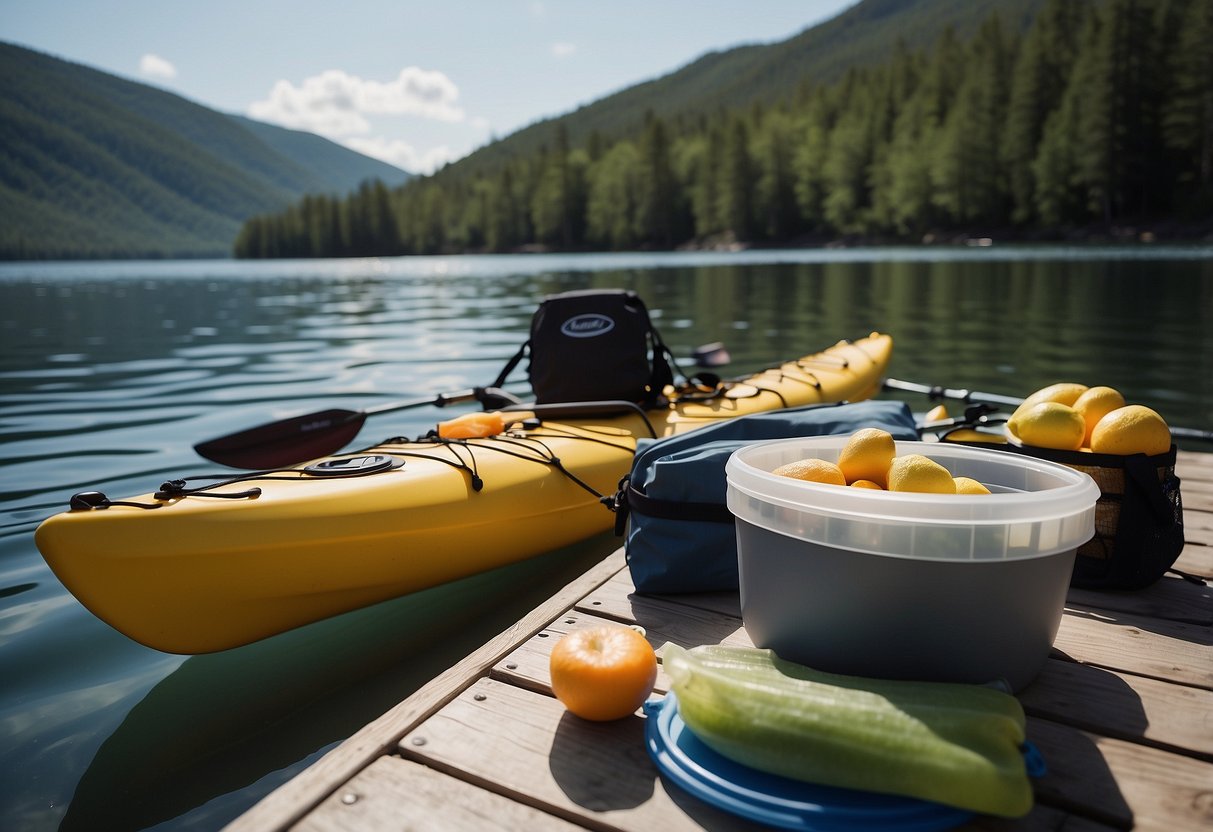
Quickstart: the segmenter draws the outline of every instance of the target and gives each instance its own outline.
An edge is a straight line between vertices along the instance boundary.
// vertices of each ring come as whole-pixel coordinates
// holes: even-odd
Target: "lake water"
[[[1116,386],[1132,401],[1155,406],[1173,425],[1213,429],[1213,247],[873,249],[674,254],[483,256],[328,261],[11,264],[0,266],[0,693],[0,829],[216,829],[496,633],[619,544],[609,535],[497,572],[392,601],[226,653],[188,658],[158,653],[133,643],[87,613],[48,570],[33,544],[33,529],[77,491],[97,489],[115,497],[145,492],[165,479],[216,470],[191,451],[195,442],[273,419],[332,405],[353,408],[489,383],[524,338],[536,302],[547,293],[590,287],[632,287],[646,299],[668,344],[683,357],[699,344],[723,340],[734,358],[727,374],[741,374],[876,329],[894,334],[892,377],[1019,396],[1059,379]],[[375,417],[357,440],[360,446],[391,435],[417,435],[452,412],[421,409]],[[930,403],[913,395],[903,397],[921,411]]]

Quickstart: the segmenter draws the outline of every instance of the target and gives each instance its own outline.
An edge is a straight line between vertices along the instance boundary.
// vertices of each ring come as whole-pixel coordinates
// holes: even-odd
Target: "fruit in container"
[[[801,480],[843,486],[847,484],[846,479],[839,467],[834,463],[825,460],[814,458],[806,458],[782,465],[775,469],[772,473]]]
[[[1169,427],[1160,414],[1148,407],[1141,405],[1128,405],[1109,412],[1101,418],[1092,431],[1090,447],[1093,452],[1123,455],[1142,453],[1152,456],[1168,452],[1171,446],[1172,439]]]
[[[1026,444],[1044,448],[1064,450],[1077,450],[1081,448],[1086,431],[1086,424],[1081,414],[1071,406],[1054,401],[1039,402],[1019,415],[1014,431],[1021,441]]]
[[[864,428],[854,432],[840,451],[837,464],[849,485],[858,480],[867,480],[884,487],[890,466],[896,454],[895,441],[889,432],[876,428]]]
[[[1127,404],[1123,394],[1116,389],[1105,385],[1089,387],[1073,382],[1062,382],[1042,388],[1029,396],[1016,410],[1006,424],[1010,433],[1025,445],[1062,450],[1084,450],[1102,454],[1123,455],[1142,453],[1153,456],[1170,451],[1172,439],[1170,429],[1161,415],[1151,408],[1138,404]]]
[[[907,454],[895,458],[891,463],[888,474],[888,490],[893,491],[944,494],[956,494],[955,482],[949,470],[923,454]]]
[[[1092,433],[1095,426],[1107,413],[1125,406],[1126,402],[1122,394],[1115,389],[1107,386],[1096,386],[1088,389],[1075,401],[1073,407],[1083,417],[1086,428],[1082,445],[1089,447]]]
[[[1072,406],[1083,393],[1088,389],[1087,385],[1075,382],[1059,382],[1047,386],[1036,391],[1027,397],[1016,409],[1008,420],[1007,425],[1014,434],[1021,435],[1018,428],[1020,416],[1026,413],[1036,405],[1045,402],[1052,402]]]
[[[957,494],[972,495],[991,494],[990,490],[983,484],[975,479],[968,477],[960,476],[954,478],[954,482]]]

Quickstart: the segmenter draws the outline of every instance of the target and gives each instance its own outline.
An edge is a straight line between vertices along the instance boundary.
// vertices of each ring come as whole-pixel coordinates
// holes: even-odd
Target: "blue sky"
[[[856,0],[754,0],[746,3],[715,0],[563,0],[444,0],[419,3],[384,0],[204,0],[0,0],[0,39],[170,90],[206,106],[314,132],[414,172],[427,172],[544,117],[560,115],[613,92],[679,68],[707,52],[747,43],[781,41],[852,6]]]

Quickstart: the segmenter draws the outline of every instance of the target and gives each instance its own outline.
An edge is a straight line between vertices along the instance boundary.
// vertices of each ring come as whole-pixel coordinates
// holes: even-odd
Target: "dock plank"
[[[607,723],[591,723],[571,715],[554,699],[490,679],[482,679],[404,737],[398,749],[404,757],[464,779],[486,789],[520,800],[593,829],[677,832],[704,828],[737,830],[753,828],[742,820],[668,791],[644,747],[644,719],[638,716]]]
[[[1213,817],[1213,764],[1153,748],[1084,732],[1072,727],[1044,720],[1029,719],[1028,737],[1040,750],[1048,765],[1048,774],[1035,784],[1037,799],[1044,803],[1118,828],[1166,831],[1208,829]]]
[[[1127,741],[1147,744],[1213,761],[1213,719],[1192,719],[1192,714],[1213,714],[1213,691],[1181,685],[1051,658],[1036,679],[1017,695],[1028,714]]]
[[[1096,608],[1143,617],[1150,617],[1207,626],[1213,625],[1213,584],[1196,585],[1176,575],[1170,574],[1165,576],[1152,586],[1140,591],[1108,591],[1071,588],[1067,594],[1067,603],[1084,608]]]
[[[1090,609],[1066,607],[1054,646],[1054,651],[1077,661],[1109,669],[1207,688],[1213,687],[1213,664],[1210,660],[1213,631],[1210,627]]]
[[[486,829],[524,829],[536,832],[574,832],[583,828],[558,817],[393,755],[377,759],[330,797],[293,828],[298,832],[352,832],[369,829],[433,830],[437,832],[482,832]]]

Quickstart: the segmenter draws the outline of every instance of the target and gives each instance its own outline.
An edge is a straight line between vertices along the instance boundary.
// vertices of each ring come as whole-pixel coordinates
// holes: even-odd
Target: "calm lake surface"
[[[354,408],[490,383],[524,338],[536,303],[547,293],[591,287],[633,288],[646,299],[666,340],[680,357],[704,342],[725,341],[734,360],[724,373],[741,374],[877,329],[894,335],[893,378],[1021,396],[1057,380],[1111,385],[1180,426],[1213,429],[1213,246],[1120,248],[868,249],[685,254],[478,256],[342,261],[6,264],[0,270],[0,829],[215,829],[233,818],[349,735],[514,621],[620,543],[609,535],[500,571],[379,605],[225,653],[187,658],[152,651],[130,641],[84,611],[47,568],[32,542],[35,526],[80,490],[101,490],[115,498],[148,491],[165,479],[216,470],[192,452],[193,443],[266,421],[328,406]],[[453,411],[419,409],[372,418],[356,441],[361,447],[386,436],[420,434]],[[930,403],[913,395],[903,397],[921,412]]]

